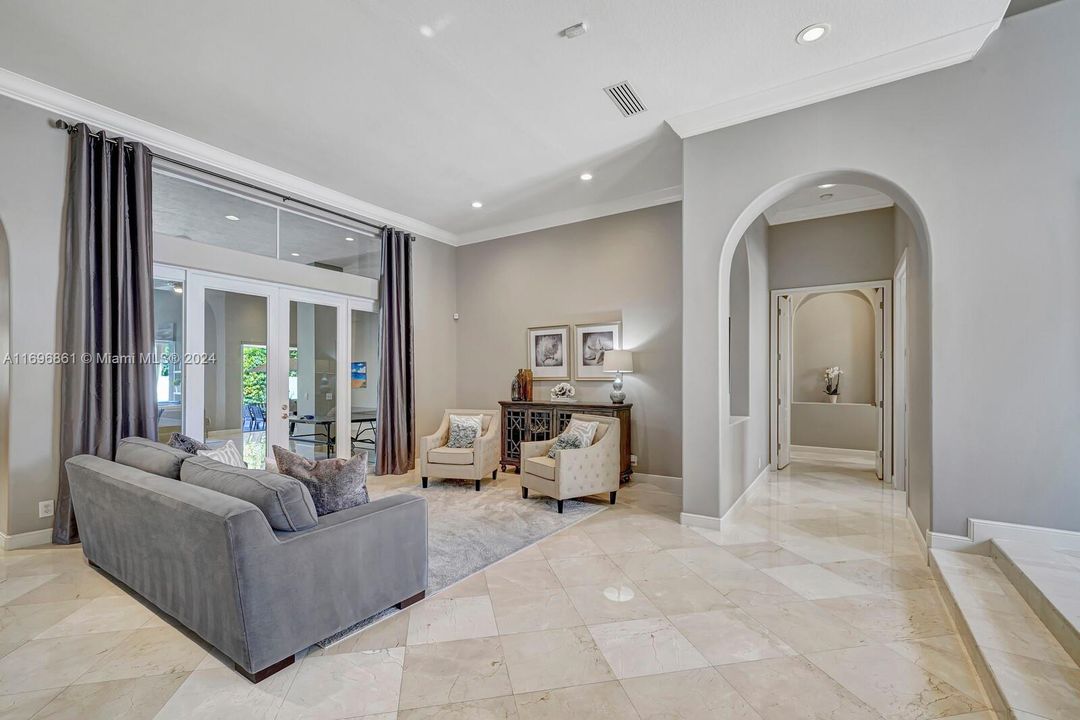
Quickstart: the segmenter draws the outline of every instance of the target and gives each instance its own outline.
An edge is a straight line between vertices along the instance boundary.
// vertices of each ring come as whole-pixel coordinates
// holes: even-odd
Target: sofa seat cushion
[[[272,528],[279,531],[295,531],[309,528],[318,524],[318,518],[314,504],[307,488],[296,478],[265,471],[233,467],[206,457],[197,456],[185,460],[181,468],[180,479],[184,482],[212,490],[250,502],[261,510]]]
[[[115,458],[117,463],[163,477],[179,480],[181,475],[181,467],[184,460],[191,458],[192,454],[165,444],[139,437],[129,437],[121,440],[118,446]]]
[[[434,448],[428,452],[428,462],[435,464],[460,465],[472,465],[474,461],[474,450],[471,448],[453,448],[442,446],[444,447]]]
[[[548,480],[555,480],[555,459],[547,456],[527,458],[524,462],[524,470],[529,473]]]

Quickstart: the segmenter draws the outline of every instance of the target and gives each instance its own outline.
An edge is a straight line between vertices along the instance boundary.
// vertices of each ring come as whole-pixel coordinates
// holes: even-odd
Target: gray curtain
[[[113,459],[119,439],[133,435],[156,438],[156,366],[147,360],[154,351],[151,183],[151,155],[143,145],[104,137],[79,124],[71,132],[65,223],[65,262],[63,280],[63,312],[60,351],[75,358],[61,366],[60,462],[83,453]],[[61,463],[53,536],[54,543],[78,542],[78,530],[65,469]]]
[[[376,452],[376,475],[401,474],[414,469],[415,427],[412,288],[412,235],[392,228],[382,228],[382,269],[380,281],[380,371],[378,393]]]

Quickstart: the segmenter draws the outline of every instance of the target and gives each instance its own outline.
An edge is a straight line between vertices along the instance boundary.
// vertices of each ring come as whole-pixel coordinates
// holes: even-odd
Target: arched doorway
[[[896,205],[897,233],[907,235],[906,252],[901,256],[910,280],[912,265],[918,268],[919,282],[909,282],[905,311],[907,335],[897,348],[908,347],[908,382],[900,384],[906,396],[893,401],[893,383],[884,389],[888,404],[907,409],[906,439],[909,461],[905,467],[910,489],[908,500],[918,518],[930,519],[932,471],[931,456],[931,424],[930,237],[923,214],[914,200],[901,186],[881,176],[863,171],[845,169],[808,173],[778,182],[759,194],[747,204],[723,238],[719,255],[718,314],[721,324],[718,334],[718,380],[717,413],[719,422],[718,507],[721,518],[742,495],[756,472],[746,472],[748,463],[760,464],[761,450],[753,444],[759,440],[756,434],[748,439],[741,408],[732,409],[731,357],[742,357],[742,353],[731,349],[731,336],[726,327],[732,313],[730,288],[734,271],[739,270],[740,262],[737,252],[770,207],[799,190],[825,184],[854,185],[865,187],[886,195]],[[897,463],[905,461],[897,456],[885,473],[891,480]],[[778,412],[771,396],[772,405],[763,412],[769,414]],[[893,271],[876,279],[891,280]],[[751,426],[749,432],[760,433]],[[740,461],[739,452],[747,456]]]

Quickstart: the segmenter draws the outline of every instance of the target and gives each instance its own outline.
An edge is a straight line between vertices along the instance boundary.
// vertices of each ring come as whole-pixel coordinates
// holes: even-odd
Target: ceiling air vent
[[[627,117],[644,112],[647,108],[637,95],[630,83],[625,81],[605,88],[603,90],[619,109],[623,116]]]

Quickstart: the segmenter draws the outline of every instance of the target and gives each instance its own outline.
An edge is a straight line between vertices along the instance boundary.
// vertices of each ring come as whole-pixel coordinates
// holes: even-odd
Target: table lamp
[[[616,374],[613,384],[613,388],[610,397],[614,404],[622,404],[625,400],[626,395],[623,391],[623,373],[633,373],[633,357],[631,352],[626,350],[609,350],[604,353],[603,372]]]

